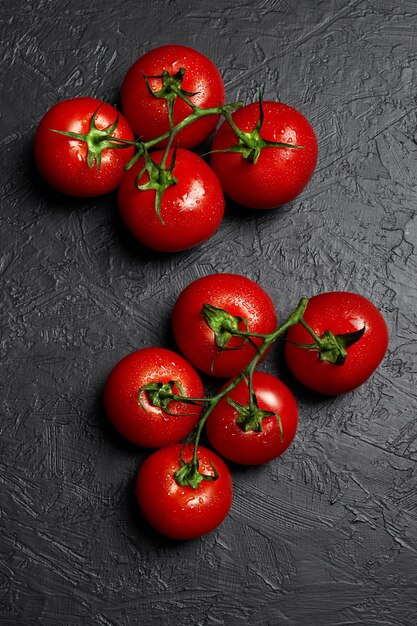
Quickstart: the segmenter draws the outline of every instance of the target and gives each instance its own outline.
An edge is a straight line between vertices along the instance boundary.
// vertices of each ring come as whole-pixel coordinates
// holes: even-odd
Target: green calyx
[[[103,129],[97,128],[96,121],[97,115],[102,104],[96,110],[92,115],[88,133],[83,134],[79,133],[54,129],[48,129],[52,132],[77,140],[85,142],[87,146],[87,166],[92,169],[96,163],[97,170],[100,170],[103,150],[108,149],[123,149],[127,147],[136,145],[135,142],[126,141],[112,136],[118,125],[119,121],[119,116],[117,112],[115,122]]]
[[[222,309],[209,304],[204,304],[201,312],[208,325],[214,333],[217,345],[221,349],[227,349],[226,346],[228,342],[234,334],[240,332],[239,324],[244,324],[247,330],[249,329],[247,320],[239,316],[234,316]]]
[[[156,163],[150,156],[145,147],[144,150],[144,157],[145,165],[136,177],[135,184],[138,190],[142,191],[149,190],[155,190],[155,210],[159,220],[163,226],[166,226],[161,214],[161,202],[163,194],[168,187],[175,185],[178,181],[173,175],[176,159],[176,147],[173,151],[171,161],[168,167],[165,164],[168,152],[168,150],[165,151],[161,164]],[[140,179],[146,171],[149,177],[149,181],[143,184],[139,184]]]
[[[216,481],[219,475],[215,467],[211,464],[213,475],[205,474],[199,472],[199,464],[194,459],[187,463],[183,460],[181,453],[180,460],[180,469],[174,473],[174,477],[178,485],[185,487],[191,487],[197,490],[201,482],[206,481]]]
[[[146,391],[149,402],[152,406],[160,408],[169,415],[177,415],[179,414],[170,412],[169,407],[170,403],[176,400],[177,396],[174,392],[174,386],[178,389],[181,395],[185,394],[183,388],[179,382],[174,380],[171,380],[166,383],[158,382],[152,382],[141,387],[138,391],[138,401],[141,407],[146,411],[146,408],[142,401],[142,393]]]
[[[302,324],[315,340],[313,344],[294,344],[299,347],[308,349],[318,351],[320,361],[327,362],[340,366],[344,364],[348,355],[347,349],[362,338],[365,331],[365,326],[356,331],[335,335],[331,330],[326,330],[321,337],[318,337],[306,323],[302,320]]]
[[[196,92],[190,92],[183,89],[182,84],[185,72],[186,72],[185,68],[181,68],[176,74],[172,75],[166,70],[163,70],[162,74],[155,76],[144,76],[146,88],[150,95],[159,99],[165,99],[167,103],[170,128],[173,126],[173,109],[175,101],[178,96],[189,105],[194,111],[196,107],[188,98],[196,95]],[[161,88],[157,90],[153,90],[150,85],[148,79],[159,79],[163,82]]]
[[[280,431],[280,437],[282,441],[282,424],[280,415],[275,412],[264,410],[259,408],[255,397],[254,395],[253,402],[249,406],[238,403],[227,396],[227,402],[234,408],[238,415],[236,419],[237,424],[246,432],[252,431],[257,432],[262,432],[262,420],[268,417],[275,416],[278,422]]]
[[[138,402],[142,408],[146,411],[147,409],[142,400],[142,394],[146,393],[150,405],[156,407],[160,408],[167,414],[179,417],[186,414],[174,413],[170,412],[169,408],[170,402],[179,402],[184,404],[199,405],[203,405],[207,402],[207,398],[192,398],[184,395],[184,389],[180,382],[173,380],[164,383],[157,381],[146,384],[139,389],[137,394]],[[176,388],[177,392],[173,389]]]
[[[346,349],[358,341],[363,336],[365,329],[365,325],[362,329],[349,333],[335,335],[329,330],[325,331],[321,338],[322,344],[320,351],[320,360],[332,363],[338,365],[343,365],[348,355],[347,350]]]
[[[238,144],[219,151],[220,152],[230,152],[242,154],[243,158],[255,165],[258,160],[261,152],[264,148],[279,148],[302,149],[305,147],[287,143],[270,141],[262,138],[261,134],[264,118],[264,114],[262,100],[262,92],[259,98],[259,118],[254,130],[247,132],[243,131],[237,127],[232,118],[231,114],[227,112],[224,113],[225,118],[238,138]]]

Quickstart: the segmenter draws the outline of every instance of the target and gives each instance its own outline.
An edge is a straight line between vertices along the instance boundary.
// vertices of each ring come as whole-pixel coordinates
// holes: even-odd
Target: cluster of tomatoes
[[[35,136],[35,160],[44,178],[59,191],[73,196],[94,196],[108,193],[118,188],[118,206],[122,218],[135,237],[143,244],[158,251],[173,252],[191,248],[210,238],[217,230],[223,218],[225,206],[224,193],[237,203],[254,208],[271,208],[290,201],[300,193],[310,179],[317,161],[317,140],[312,127],[302,114],[286,104],[268,101],[244,105],[239,102],[225,105],[225,90],[220,72],[212,62],[196,50],[178,45],[169,45],[152,50],[139,59],[128,71],[122,86],[120,98],[123,115],[110,105],[89,97],[65,100],[52,107],[41,120]],[[225,119],[212,141],[210,165],[190,149],[199,145],[213,133],[222,115]]]
[[[316,392],[333,395],[348,392],[365,382],[383,359],[389,341],[385,321],[373,304],[359,295],[346,292],[333,292],[302,299],[293,313],[279,327],[273,301],[259,285],[245,277],[231,274],[216,274],[194,281],[179,296],[172,315],[174,336],[182,356],[164,348],[146,348],[130,354],[116,365],[107,380],[104,396],[106,410],[112,423],[125,438],[142,447],[157,449],[144,461],[137,476],[136,495],[142,514],[159,532],[176,539],[191,539],[213,530],[223,521],[232,504],[232,479],[224,459],[241,464],[263,464],[282,454],[290,445],[297,431],[298,411],[294,395],[277,377],[255,369],[275,341],[286,335],[286,358],[293,375]],[[114,107],[93,98],[78,98],[58,103],[43,117],[35,136],[35,159],[42,174],[57,190],[75,196],[96,196],[118,189],[118,206],[125,223],[141,243],[161,251],[185,250],[206,240],[217,230],[225,209],[224,193],[235,202],[253,208],[272,208],[294,199],[309,181],[317,161],[317,139],[308,121],[296,110],[279,102],[261,101],[245,106],[241,103],[225,104],[225,90],[219,70],[205,56],[190,48],[172,45],[149,51],[128,70],[121,91],[122,116]],[[207,398],[198,371],[227,380],[216,395]],[[190,150],[213,134],[221,117],[226,118],[212,140],[210,164]],[[203,427],[214,451],[199,445]]]
[[[384,319],[372,303],[357,294],[342,292],[320,294],[302,303],[297,312],[279,327],[272,299],[258,284],[243,276],[227,274],[213,274],[194,281],[178,297],[172,316],[174,337],[183,356],[162,348],[142,349],[127,356],[115,366],[105,385],[105,405],[109,418],[123,436],[138,445],[160,449],[150,455],[139,470],[136,488],[138,502],[144,516],[159,532],[176,539],[191,539],[210,531],[220,524],[229,511],[232,501],[232,480],[228,469],[221,457],[239,464],[254,465],[269,462],[283,453],[293,441],[298,425],[297,403],[291,391],[276,376],[254,370],[273,342],[287,330],[286,357],[292,373],[308,387],[321,393],[334,395],[352,390],[367,380],[382,360],[388,346],[388,333]],[[203,385],[195,369],[220,378],[230,378],[214,397],[204,398]],[[198,445],[203,425],[212,448],[218,453]],[[191,434],[186,444],[178,443]]]

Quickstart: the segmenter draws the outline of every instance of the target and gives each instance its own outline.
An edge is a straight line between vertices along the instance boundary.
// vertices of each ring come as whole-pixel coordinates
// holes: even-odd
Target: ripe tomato
[[[142,391],[138,400],[139,391],[142,387],[151,383],[168,383],[175,380],[172,390],[174,394],[201,399],[204,392],[200,378],[191,365],[175,352],[161,348],[145,348],[132,353],[125,357],[114,367],[107,380],[104,392],[104,403],[108,416],[115,427],[122,435],[135,444],[146,447],[162,447],[179,441],[189,434],[199,419],[202,407],[171,400],[168,406],[169,414],[161,407],[152,405],[148,391]]]
[[[213,530],[223,521],[230,509],[232,502],[232,480],[228,469],[222,459],[213,452],[202,447],[198,447],[199,471],[207,475],[214,476],[213,466],[219,476],[214,480],[203,480],[196,490],[192,487],[178,485],[173,474],[180,469],[180,456],[183,446],[179,444],[161,449],[153,453],[145,460],[138,473],[136,485],[136,495],[138,503],[144,517],[157,531],[173,539],[186,540],[196,538]],[[192,459],[193,447],[189,445],[184,448],[182,456],[185,463]]]
[[[87,162],[88,150],[91,156],[105,141],[104,135],[93,129],[89,139],[90,149],[85,141],[54,132],[50,129],[86,135],[91,131],[91,124],[94,123],[99,132],[112,126],[118,118],[117,126],[110,134],[110,138],[118,138],[129,141],[135,140],[133,134],[127,122],[114,107],[95,98],[86,97],[65,100],[52,107],[42,119],[36,131],[34,143],[35,159],[40,172],[50,185],[59,191],[72,196],[88,197],[106,194],[118,187],[124,175],[124,167],[134,154],[134,148],[130,146],[122,149],[107,147],[102,150],[100,168],[93,159],[91,168]]]
[[[288,105],[271,101],[263,101],[264,118],[260,132],[260,138],[265,140],[303,146],[299,149],[295,148],[265,147],[261,149],[258,160],[254,163],[246,159],[238,152],[215,152],[238,145],[238,137],[226,120],[215,135],[212,146],[211,164],[219,178],[225,194],[241,205],[256,209],[277,207],[292,200],[301,193],[311,177],[317,161],[318,149],[316,136],[310,124],[302,114]],[[246,132],[254,131],[260,117],[259,103],[253,103],[238,110],[232,116],[233,121],[240,130]],[[255,144],[259,144],[259,139],[255,139]]]
[[[163,192],[160,211],[163,224],[159,218],[155,209],[155,197],[156,193],[155,189],[139,190],[134,183],[138,174],[144,167],[144,158],[140,159],[126,175],[119,190],[118,203],[121,216],[135,237],[144,244],[154,249],[167,252],[174,252],[187,249],[197,245],[211,237],[219,226],[224,214],[224,197],[218,178],[210,167],[197,155],[187,150],[177,149],[175,164],[172,174],[178,182],[169,187]],[[160,165],[164,151],[156,151],[149,156]],[[141,185],[149,181],[149,175],[146,171],[138,181]],[[173,152],[169,151],[167,165],[171,162]]]
[[[321,338],[327,329],[337,336],[358,331],[365,327],[362,337],[346,349],[347,356],[343,366],[320,360],[318,352],[297,346],[293,343],[314,344],[314,339],[299,323],[288,330],[285,350],[288,366],[296,378],[309,388],[322,394],[335,395],[347,392],[359,386],[367,380],[382,361],[388,346],[388,330],[384,318],[372,303],[358,294],[347,292],[329,292],[312,297],[309,301],[303,318],[316,334]]]
[[[173,309],[173,330],[175,339],[181,351],[193,365],[207,374],[222,377],[231,377],[239,373],[250,361],[256,353],[254,346],[240,337],[231,337],[226,345],[226,350],[219,350],[215,335],[202,314],[203,305],[208,304],[227,311],[231,315],[243,318],[248,323],[239,322],[239,330],[267,334],[276,329],[277,321],[274,305],[266,292],[255,282],[243,276],[232,274],[214,274],[199,279],[190,284],[180,295]],[[262,339],[253,339],[255,345],[259,347],[262,343]]]
[[[261,412],[260,431],[251,429],[245,431],[245,422],[238,423],[240,410],[229,403],[226,397],[219,402],[209,416],[206,425],[207,436],[212,446],[223,456],[232,461],[242,464],[260,464],[270,461],[283,453],[289,446],[293,440],[296,433],[298,421],[298,410],[296,401],[290,390],[277,378],[267,373],[255,372],[253,378],[253,390],[256,397],[258,409],[266,412],[266,416],[262,418]],[[228,393],[228,397],[235,403],[249,407],[249,391],[247,382],[243,379],[233,390]],[[255,406],[255,414],[249,415],[248,419],[255,419],[254,427],[256,427],[257,410]],[[276,414],[278,414],[281,421],[282,431],[282,438],[279,420]]]
[[[160,77],[165,70],[174,77],[181,69],[185,69],[181,85],[182,90],[196,94],[187,98],[195,105],[205,109],[223,105],[225,101],[225,94],[223,81],[219,71],[212,61],[199,52],[189,47],[178,45],[167,45],[152,50],[143,55],[127,72],[121,90],[121,99],[122,109],[135,133],[145,141],[156,138],[169,130],[169,125],[167,101],[163,98],[158,98],[149,93],[146,84],[146,76],[151,90],[155,92],[161,89],[163,82]],[[211,134],[218,122],[219,116],[211,115],[197,120],[179,132],[175,139],[179,147],[190,148],[199,144]],[[191,107],[178,96],[173,107],[173,120],[174,126],[192,113]],[[166,145],[166,142],[161,142],[159,146]]]

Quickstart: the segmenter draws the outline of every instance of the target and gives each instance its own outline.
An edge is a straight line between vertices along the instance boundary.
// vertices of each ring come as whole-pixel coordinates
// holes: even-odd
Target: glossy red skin
[[[353,390],[365,382],[380,364],[387,350],[389,338],[386,322],[376,307],[367,299],[357,294],[349,292],[330,292],[311,297],[303,318],[320,337],[327,330],[331,330],[335,335],[356,331],[365,326],[365,331],[361,339],[347,349],[348,355],[343,366],[320,361],[317,352],[295,346],[290,342],[303,343],[312,343],[313,339],[299,323],[288,330],[285,352],[288,365],[295,377],[307,387],[317,392],[328,395],[337,395]]]
[[[139,470],[136,483],[136,495],[138,503],[144,517],[157,531],[170,538],[180,540],[191,540],[212,531],[222,522],[229,512],[232,502],[232,481],[230,473],[223,460],[213,452],[201,446],[198,449],[199,471],[208,475],[214,475],[212,464],[220,475],[215,481],[202,481],[197,489],[179,486],[174,478],[174,474],[180,467],[179,459],[182,448],[181,444],[160,449],[148,457]],[[189,445],[183,449],[183,460],[187,462],[191,460],[193,448]]]
[[[102,105],[96,115],[96,124],[98,129],[102,130],[114,123],[118,112],[114,107],[95,98],[86,97],[66,100],[55,105],[43,117],[36,131],[34,143],[35,159],[40,172],[50,185],[59,191],[71,196],[82,197],[89,197],[107,194],[118,187],[125,173],[124,167],[134,154],[133,146],[122,149],[105,149],[102,153],[102,161],[99,171],[95,162],[92,169],[87,164],[87,146],[84,141],[73,139],[50,131],[50,129],[86,134],[89,130],[91,120],[101,103]],[[119,112],[119,122],[116,129],[110,136],[133,141],[134,137],[129,124]]]
[[[114,367],[107,380],[104,392],[104,402],[106,411],[110,420],[118,431],[131,442],[144,447],[156,448],[176,443],[188,435],[198,421],[201,411],[199,406],[177,402],[170,403],[169,411],[178,415],[169,415],[160,408],[152,406],[148,400],[146,392],[142,392],[141,399],[146,409],[142,408],[138,401],[138,388],[151,382],[167,382],[173,379],[181,384],[186,396],[200,398],[204,393],[203,386],[197,373],[181,356],[172,351],[161,348],[145,348],[132,353],[125,357]],[[180,395],[180,391],[175,386],[174,391]]]
[[[224,122],[215,135],[212,146],[211,164],[219,178],[225,194],[234,201],[244,206],[257,209],[265,209],[274,208],[291,201],[300,194],[310,179],[316,166],[318,155],[317,138],[310,124],[302,114],[288,105],[271,101],[263,101],[264,119],[261,131],[261,138],[272,141],[276,141],[303,146],[303,149],[280,148],[269,147],[262,149],[257,164],[252,164],[239,153],[215,152],[238,144],[238,138],[228,123]],[[254,103],[237,110],[232,117],[238,128],[246,132],[254,130],[259,118],[259,103]]]
[[[262,464],[271,461],[280,455],[289,447],[295,436],[298,423],[298,410],[296,401],[290,390],[277,378],[267,373],[255,372],[253,378],[253,388],[260,409],[278,413],[281,419],[283,434],[281,439],[279,424],[276,416],[265,417],[262,421],[262,432],[250,430],[246,432],[237,422],[238,412],[223,398],[216,406],[206,422],[206,433],[211,444],[217,452],[226,458],[239,464],[250,465]],[[249,391],[246,381],[242,381],[227,395],[233,400],[243,405],[249,406]]]
[[[250,361],[256,353],[254,347],[240,338],[232,338],[226,345],[230,348],[242,346],[238,349],[219,352],[214,334],[201,314],[202,306],[206,303],[225,310],[232,315],[244,318],[248,321],[250,331],[257,333],[268,334],[277,328],[277,320],[274,305],[267,293],[255,282],[243,276],[232,274],[214,274],[199,279],[190,284],[180,295],[174,307],[172,320],[174,336],[180,350],[195,367],[209,375],[228,378],[238,374]],[[257,347],[262,344],[262,339],[253,339]],[[246,330],[243,322],[239,328]]]
[[[223,218],[225,201],[219,180],[211,168],[197,155],[187,150],[178,149],[173,174],[178,182],[164,191],[161,202],[161,214],[164,224],[159,220],[155,210],[155,190],[139,191],[135,185],[135,178],[144,166],[144,158],[140,159],[126,175],[119,190],[118,203],[121,216],[132,233],[140,242],[149,247],[163,252],[175,252],[191,248],[210,238],[217,230]],[[163,156],[163,150],[151,153],[152,159],[159,164]],[[141,185],[149,182],[149,175],[145,172],[139,181]],[[172,151],[169,152],[167,164],[171,161]]]
[[[144,76],[160,76],[165,68],[172,76],[182,68],[186,70],[182,84],[183,89],[197,94],[189,98],[192,103],[202,108],[210,108],[223,105],[225,101],[225,94],[223,81],[219,71],[213,62],[199,52],[189,47],[178,45],[166,45],[147,52],[127,72],[121,90],[121,99],[122,109],[135,133],[145,141],[156,138],[169,130],[167,103],[165,99],[157,98],[148,93]],[[190,148],[198,145],[212,133],[218,122],[219,116],[212,115],[197,120],[179,132],[175,139],[179,147]],[[174,126],[192,113],[192,109],[183,101],[177,97],[174,107]],[[162,85],[161,79],[149,78],[148,81],[153,91],[159,90]],[[165,140],[159,146],[167,145]]]

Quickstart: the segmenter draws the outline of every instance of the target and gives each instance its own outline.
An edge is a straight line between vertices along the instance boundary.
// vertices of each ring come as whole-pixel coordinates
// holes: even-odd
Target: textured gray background
[[[1,193],[1,295],[0,618],[1,626],[259,625],[320,626],[415,626],[416,616],[417,521],[416,328],[416,111],[417,5],[416,1],[340,0],[327,1],[243,0],[184,1],[23,0],[1,3]],[[260,469],[233,469],[235,497],[231,514],[220,528],[202,539],[179,544],[160,538],[141,521],[133,496],[133,479],[146,453],[125,442],[108,425],[102,407],[102,386],[112,366],[130,350],[153,345],[173,346],[169,328],[170,311],[178,294],[191,280],[215,271],[240,272],[260,282],[272,297],[282,320],[303,295],[344,288],[370,297],[385,315],[391,332],[390,352],[374,377],[358,390],[337,399],[324,399],[304,391],[287,373],[280,348],[273,349],[262,367],[283,377],[299,398],[301,420],[294,446],[280,459]],[[229,99],[253,100],[262,82],[267,97],[281,99],[305,113],[318,134],[320,154],[315,176],[300,198],[280,210],[261,213],[231,205],[216,237],[190,253],[159,255],[141,248],[126,231],[117,214],[115,195],[96,200],[70,200],[50,190],[38,177],[31,154],[34,129],[46,110],[61,99],[89,94],[115,102],[126,69],[147,49],[170,42],[194,46],[217,62],[224,77]]]

